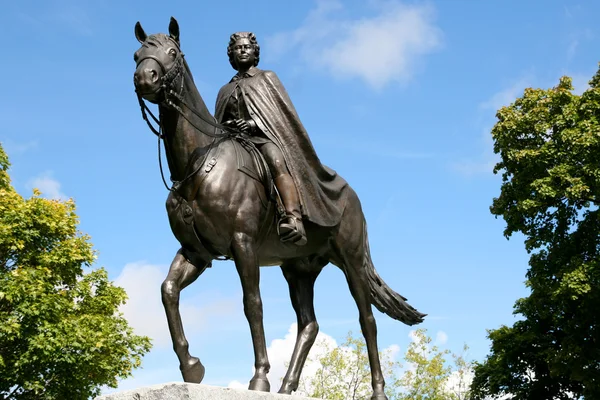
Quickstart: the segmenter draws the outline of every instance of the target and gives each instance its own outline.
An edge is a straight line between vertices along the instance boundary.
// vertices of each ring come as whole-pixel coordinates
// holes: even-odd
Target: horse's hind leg
[[[279,393],[289,394],[293,391],[297,390],[301,372],[311,347],[314,343],[319,330],[314,311],[314,283],[319,274],[322,269],[329,261],[321,259],[316,259],[310,263],[306,260],[296,260],[284,263],[281,267],[285,278],[288,283],[292,305],[297,316],[297,320],[298,330],[296,342],[287,372],[283,380]]]
[[[371,372],[373,392],[371,400],[387,400],[384,390],[385,383],[380,363],[377,342],[377,328],[375,319],[372,312],[372,299],[365,268],[367,262],[366,253],[366,235],[364,227],[364,219],[358,198],[354,195],[356,199],[350,199],[344,212],[340,228],[334,239],[333,247],[335,264],[339,266],[345,274],[350,290],[359,310],[359,319],[362,332],[366,342]]]
[[[190,355],[188,350],[189,346],[185,336],[179,310],[179,304],[180,292],[186,287],[197,279],[210,264],[210,262],[203,262],[200,260],[194,260],[194,264],[188,261],[182,253],[182,249],[180,249],[172,262],[167,276],[161,287],[162,296],[162,300],[166,314],[174,350],[178,357],[183,378],[185,382],[199,383],[203,380],[205,369],[199,359]]]

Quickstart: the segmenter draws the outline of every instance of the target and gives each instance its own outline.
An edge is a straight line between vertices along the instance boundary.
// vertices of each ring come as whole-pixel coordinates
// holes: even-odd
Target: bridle
[[[178,44],[173,41],[177,47],[178,53],[170,69],[167,70],[161,60],[154,55],[150,54],[143,57],[136,62],[136,70],[144,60],[150,59],[154,60],[160,67],[162,74],[160,78],[160,84],[154,92],[140,93],[136,86],[135,90],[141,110],[142,116],[150,129],[158,137],[158,156],[161,175],[164,184],[168,191],[173,191],[167,184],[164,176],[160,152],[160,140],[164,138],[162,121],[153,114],[144,101],[143,95],[152,94],[159,96],[162,94],[162,100],[160,103],[167,107],[175,110],[195,128],[198,132],[214,138],[211,147],[213,146],[216,139],[221,139],[240,136],[241,132],[218,123],[215,118],[208,119],[188,104],[183,97],[183,90],[184,80],[182,75],[185,73],[184,62],[184,55],[179,48]],[[187,116],[182,107],[187,109],[204,122],[214,128],[214,132],[206,132],[201,129]],[[194,175],[198,171],[193,171],[178,183],[182,183]],[[173,90],[177,79],[181,77],[178,91]],[[148,113],[158,126],[158,129],[153,126],[148,117]]]
[[[161,127],[160,120],[153,115],[151,111],[144,102],[143,95],[148,94],[163,95],[162,103],[168,107],[176,110],[196,129],[200,132],[209,136],[217,138],[226,137],[238,134],[239,132],[221,124],[217,123],[215,119],[211,120],[206,118],[196,110],[188,105],[182,95],[184,79],[181,79],[181,83],[178,91],[175,91],[173,87],[176,79],[185,72],[184,63],[184,53],[180,51],[177,45],[178,53],[170,69],[167,70],[161,60],[154,55],[150,54],[143,57],[136,62],[136,70],[142,62],[148,59],[154,60],[160,67],[162,74],[160,78],[160,84],[155,91],[148,93],[140,93],[137,88],[135,89],[144,119],[153,133],[162,139],[162,133],[151,125],[146,113],[149,113],[153,120]],[[203,131],[191,121],[188,119],[180,105],[185,107],[206,123],[216,129],[213,133]],[[226,132],[221,134],[217,133],[217,129]]]

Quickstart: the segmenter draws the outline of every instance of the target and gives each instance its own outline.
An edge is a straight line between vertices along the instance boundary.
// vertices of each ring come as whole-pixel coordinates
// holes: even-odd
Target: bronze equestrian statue
[[[190,355],[179,311],[180,292],[198,278],[211,265],[212,259],[233,258],[242,284],[244,311],[249,323],[255,355],[255,373],[249,384],[251,390],[270,391],[267,374],[270,368],[264,331],[262,304],[259,287],[259,266],[280,266],[289,287],[291,301],[297,316],[298,335],[289,366],[278,393],[289,394],[297,389],[301,371],[319,330],[313,306],[314,283],[323,267],[331,262],[343,271],[360,315],[360,324],[367,346],[372,377],[373,399],[386,399],[377,343],[377,329],[371,305],[395,319],[409,325],[420,323],[425,316],[406,303],[406,299],[387,286],[375,271],[370,255],[366,223],[358,197],[352,188],[332,170],[321,164],[285,90],[274,73],[257,69],[259,47],[253,34],[245,33],[232,35],[228,50],[233,67],[239,70],[235,78],[221,89],[217,101],[217,120],[211,115],[196,87],[180,46],[180,33],[177,21],[171,17],[168,34],[146,35],[139,22],[135,25],[135,34],[141,46],[134,54],[136,65],[134,83],[144,118],[150,127],[163,141],[172,182],[166,204],[171,228],[181,246],[161,287],[162,298],[175,351],[178,357],[183,378],[187,382],[201,383],[205,370],[199,359]],[[153,116],[142,99],[158,104],[159,118]]]

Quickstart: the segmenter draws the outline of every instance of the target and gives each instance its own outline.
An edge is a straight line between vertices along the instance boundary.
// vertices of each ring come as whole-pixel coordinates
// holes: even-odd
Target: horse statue
[[[176,20],[171,17],[168,35],[159,33],[147,36],[139,22],[135,26],[135,36],[142,45],[134,54],[136,65],[134,83],[144,118],[155,134],[163,141],[172,182],[166,203],[171,230],[181,245],[170,266],[168,274],[161,287],[162,299],[174,348],[184,381],[198,384],[203,380],[205,369],[199,359],[190,355],[179,309],[180,292],[198,278],[211,264],[213,260],[225,257],[233,259],[242,284],[244,312],[250,327],[255,357],[255,373],[249,384],[249,390],[271,391],[267,377],[270,367],[263,324],[262,302],[259,287],[259,266],[280,266],[289,287],[291,301],[297,316],[298,335],[288,369],[278,393],[290,394],[297,389],[302,369],[319,330],[314,311],[313,298],[314,283],[320,272],[330,262],[343,271],[360,314],[359,321],[367,346],[373,389],[372,399],[387,399],[383,389],[385,384],[378,353],[376,322],[372,313],[372,305],[385,314],[408,325],[419,324],[425,316],[406,303],[406,299],[391,289],[378,275],[371,260],[366,223],[357,194],[348,186],[338,204],[343,210],[340,225],[324,228],[307,221],[305,225],[308,242],[302,246],[282,242],[275,229],[278,209],[269,175],[257,154],[241,135],[218,123],[208,110],[194,82],[189,68],[180,49],[180,30]],[[144,100],[158,105],[159,119],[152,114]]]

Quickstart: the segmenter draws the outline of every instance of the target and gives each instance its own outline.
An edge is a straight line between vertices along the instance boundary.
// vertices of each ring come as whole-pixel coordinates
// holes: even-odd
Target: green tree
[[[445,357],[449,354],[448,350],[440,351],[437,346],[431,346],[432,339],[426,335],[426,330],[420,329],[415,332],[414,340],[409,346],[405,355],[405,360],[409,363],[409,367],[400,378],[398,382],[400,386],[404,389],[402,394],[399,398],[403,400],[423,400],[427,399],[436,400],[446,400],[445,384],[451,372],[450,367],[446,365]]]
[[[386,380],[386,394],[392,400],[470,400],[468,387],[470,383],[471,363],[466,361],[463,355],[454,356],[454,365],[448,365],[446,357],[450,352],[431,345],[432,341],[423,328],[414,332],[414,339],[409,346],[404,358],[406,368],[402,370],[402,365],[394,359],[389,351],[380,354],[384,376]],[[299,394],[331,400],[352,400],[369,398],[372,392],[370,369],[364,339],[360,337],[356,338],[350,333],[343,345],[333,348],[321,343],[326,349],[323,355],[314,360],[309,357],[309,362],[317,361],[318,368],[315,373],[303,377],[300,382]],[[469,348],[465,346],[465,351]]]
[[[450,354],[450,350],[442,350],[432,344],[432,338],[428,336],[425,328],[414,331],[414,339],[409,346],[404,358],[408,367],[400,378],[395,382],[395,386],[400,389],[395,398],[402,400],[465,400],[470,398],[469,387],[471,372],[471,362],[465,360],[464,355],[452,355],[455,364],[450,364],[446,358]],[[465,344],[463,350],[464,354],[469,349]]]
[[[491,351],[484,362],[476,366],[472,389],[477,398],[488,396],[512,395],[514,399],[533,399],[600,398],[600,210],[600,69],[590,82],[590,88],[580,95],[574,94],[570,77],[562,77],[557,86],[548,90],[528,89],[510,106],[501,108],[497,113],[497,122],[493,128],[494,150],[502,158],[493,171],[503,173],[500,196],[494,199],[490,212],[506,220],[505,237],[517,232],[524,234],[526,250],[531,254],[526,284],[531,291],[528,297],[517,300],[513,311],[523,318],[510,327],[504,326],[487,333],[492,342]]]
[[[475,365],[474,361],[465,358],[469,348],[465,343],[461,354],[451,354],[454,361],[454,365],[453,370],[447,382],[446,389],[449,395],[448,400],[469,400],[473,399],[470,387],[473,379],[473,369]]]
[[[301,378],[299,385],[299,393],[312,397],[330,400],[356,400],[368,398],[372,395],[371,378],[368,356],[365,343],[363,338],[354,338],[350,332],[344,343],[337,347],[331,348],[324,340],[317,343],[322,347],[326,348],[324,354],[316,359],[309,358],[309,364],[316,361],[318,368],[314,374]],[[380,358],[382,369],[386,382],[394,382],[394,369],[400,365],[393,361],[389,352],[380,352]],[[385,386],[388,396],[393,395],[393,384]]]
[[[96,257],[88,236],[77,231],[78,219],[73,201],[46,200],[35,189],[32,198],[24,199],[12,187],[8,173],[9,161],[0,145],[0,399],[86,399],[99,394],[101,385],[116,387],[118,378],[130,376],[133,369],[140,366],[142,356],[150,350],[150,338],[135,335],[117,308],[127,299],[123,289],[112,285],[104,269],[97,269],[84,274],[83,267],[90,267]]]

